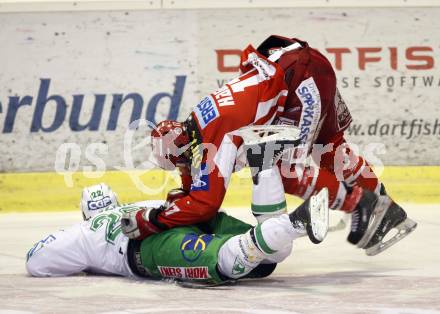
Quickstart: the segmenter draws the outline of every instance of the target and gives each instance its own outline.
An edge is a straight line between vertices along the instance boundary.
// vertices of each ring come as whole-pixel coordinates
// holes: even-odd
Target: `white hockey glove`
[[[131,239],[141,240],[155,233],[159,233],[163,230],[157,226],[154,222],[157,216],[165,207],[154,208],[150,207],[142,207],[138,209],[140,210],[124,213],[121,220],[121,225],[122,231],[124,235]]]
[[[118,205],[117,196],[108,185],[102,183],[100,184],[84,188],[82,192],[82,195],[80,203],[80,207],[83,215],[83,219],[87,220],[99,213],[107,210],[112,209]]]

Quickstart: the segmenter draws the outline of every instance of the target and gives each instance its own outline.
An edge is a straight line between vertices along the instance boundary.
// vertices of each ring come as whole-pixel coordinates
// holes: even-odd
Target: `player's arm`
[[[158,225],[167,229],[172,228],[177,226],[194,224],[208,221],[214,217],[218,211],[224,198],[226,192],[225,181],[221,174],[219,174],[219,169],[215,166],[210,173],[202,175],[194,181],[188,194],[176,199],[165,209],[159,212],[154,221]]]
[[[181,178],[181,185],[180,189],[181,189],[187,193],[191,192],[190,191],[192,182],[191,171],[189,167],[190,166],[184,165],[180,165],[182,166],[178,166],[179,174]]]
[[[203,176],[195,183],[193,183],[188,194],[184,190],[180,189],[170,191],[168,201],[165,206],[154,208],[144,208],[138,211],[125,214],[121,221],[122,230],[129,238],[142,239],[151,235],[174,227],[195,224],[205,222],[213,218],[216,214],[223,200],[226,190],[223,177],[219,176],[218,168],[215,168],[209,175]]]
[[[211,163],[209,174],[200,175],[196,172],[191,174],[192,182],[189,194],[165,208],[146,209],[142,212],[136,213],[136,217],[130,216],[123,219],[125,234],[133,238],[142,238],[172,227],[204,222],[213,217],[222,203],[226,190],[226,185],[233,170],[238,144],[235,139],[227,140],[230,133],[250,124],[258,125],[271,123],[276,114],[283,105],[286,92],[282,70],[275,64],[255,53],[250,53],[247,61],[255,70],[251,71],[228,83],[224,88],[205,98],[197,105],[191,115],[184,124],[173,121],[163,121],[152,134],[153,142],[158,141],[156,148],[166,148],[155,153],[164,162],[162,168],[170,169],[165,163],[174,165],[183,154],[176,154],[181,148],[180,142],[184,145],[191,140],[192,169],[199,167],[202,161]],[[204,145],[213,145],[216,154],[209,156],[209,152],[202,158],[203,153],[195,154],[194,149],[201,147],[205,150]],[[209,179],[209,182],[203,182],[202,178]]]
[[[173,227],[194,224],[207,221],[214,217],[218,210],[223,200],[226,190],[226,186],[229,180],[235,162],[236,154],[218,154],[222,156],[221,161],[215,161],[215,157],[207,150],[202,149],[204,152],[203,158],[198,159],[194,149],[192,158],[193,162],[192,166],[191,183],[189,191],[181,189],[166,206],[158,208],[146,208],[139,212],[127,214],[123,219],[122,224],[124,233],[131,238],[144,238],[150,235]],[[204,143],[202,147],[209,146]],[[234,147],[236,143],[231,143]],[[201,163],[196,161],[201,159]]]
[[[205,222],[214,216],[220,207],[226,192],[226,186],[234,168],[237,148],[242,144],[242,138],[230,135],[237,130],[250,124],[258,125],[269,124],[278,113],[282,112],[287,92],[285,88],[284,77],[281,69],[275,64],[267,60],[258,54],[252,46],[247,48],[246,61],[242,64],[248,64],[250,68],[256,70],[246,74],[235,80],[231,81],[225,89],[213,94],[211,98],[195,109],[194,116],[203,135],[203,140],[215,145],[216,155],[206,156],[204,160],[208,160],[210,164],[209,175],[197,176],[199,180],[195,181],[194,176],[189,195],[174,202],[175,206],[158,214],[156,222],[164,224],[169,228],[178,225]],[[229,96],[228,91],[232,93],[234,102],[226,105],[223,97]],[[281,179],[278,172],[278,182],[277,186],[282,189]],[[283,194],[275,200],[284,197],[284,190],[277,194]],[[248,84],[255,81],[260,82],[256,85]],[[201,183],[203,187],[196,186]],[[209,182],[204,182],[205,178]],[[272,198],[268,202],[273,202]],[[253,79],[256,75],[257,79]]]

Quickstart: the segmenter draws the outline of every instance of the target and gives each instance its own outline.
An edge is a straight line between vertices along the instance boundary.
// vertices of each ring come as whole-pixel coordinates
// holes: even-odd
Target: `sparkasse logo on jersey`
[[[313,132],[316,128],[320,114],[320,98],[319,94],[318,89],[313,78],[308,78],[302,82],[299,86],[296,91],[297,95],[301,101],[304,109],[301,116],[300,121],[300,139],[302,144],[306,144],[309,138],[309,134]]]

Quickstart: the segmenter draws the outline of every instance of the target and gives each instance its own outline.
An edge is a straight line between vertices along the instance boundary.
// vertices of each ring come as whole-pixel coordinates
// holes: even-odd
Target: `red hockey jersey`
[[[250,45],[243,55],[243,67],[245,73],[229,82],[222,88],[202,99],[200,103],[196,106],[186,122],[189,135],[193,142],[191,146],[192,160],[192,177],[187,169],[182,178],[184,188],[189,194],[172,203],[169,207],[158,215],[157,221],[169,228],[206,221],[213,217],[221,205],[232,173],[234,171],[238,152],[242,142],[241,138],[230,134],[245,126],[271,124],[277,116],[283,112],[287,93],[287,87],[284,80],[284,73],[281,67],[260,54]]]

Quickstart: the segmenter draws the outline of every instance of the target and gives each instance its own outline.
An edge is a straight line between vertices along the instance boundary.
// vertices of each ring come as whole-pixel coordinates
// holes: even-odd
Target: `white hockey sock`
[[[254,229],[254,238],[259,249],[268,257],[273,254],[280,252],[284,252],[288,249],[288,253],[285,257],[289,256],[292,245],[292,241],[297,238],[302,236],[305,232],[293,228],[292,224],[287,214],[283,214],[278,217],[271,218],[262,223],[257,225]]]
[[[259,175],[259,184],[253,186],[252,201],[252,212],[260,224],[267,219],[273,217],[286,213],[286,201],[282,182],[278,167],[276,166],[270,169],[262,171]]]

